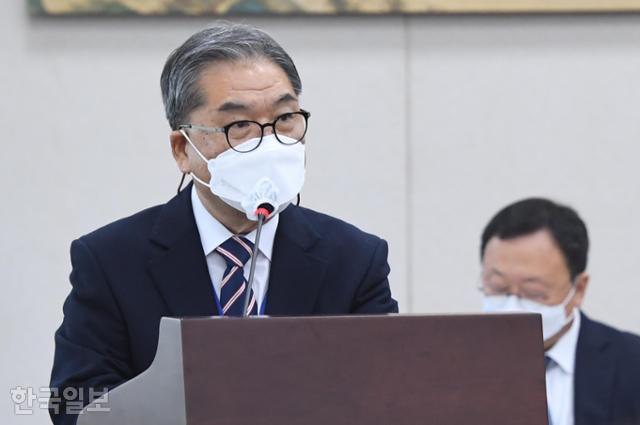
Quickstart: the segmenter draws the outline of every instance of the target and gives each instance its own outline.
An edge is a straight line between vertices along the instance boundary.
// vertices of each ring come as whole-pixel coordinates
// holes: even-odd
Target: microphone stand
[[[246,290],[245,291],[244,303],[242,316],[247,317],[251,314],[248,310],[249,302],[250,302],[252,285],[254,277],[257,257],[259,249],[259,244],[262,227],[266,218],[268,218],[273,209],[270,205],[263,204],[255,211],[258,218],[255,242],[253,247],[251,261],[249,277]],[[257,296],[256,298],[256,304],[257,302]]]

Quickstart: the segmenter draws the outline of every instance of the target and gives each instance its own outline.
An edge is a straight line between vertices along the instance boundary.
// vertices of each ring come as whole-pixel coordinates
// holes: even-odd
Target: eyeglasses
[[[524,280],[521,284],[517,286],[518,289],[516,293],[512,289],[514,285],[501,281],[500,282],[489,279],[483,279],[481,276],[478,286],[479,291],[488,296],[501,296],[516,295],[523,298],[542,303],[546,303],[549,299],[548,288],[553,285],[538,279],[530,279]],[[572,280],[568,284],[573,285]]]
[[[478,290],[487,296],[505,296],[514,295],[514,293],[509,286],[498,286],[493,283],[478,284]],[[524,287],[517,292],[518,297],[529,299],[535,301],[542,302],[546,301],[547,297],[546,293],[538,289]]]
[[[209,127],[192,124],[179,125],[178,130],[189,129],[204,132],[206,135],[210,133],[224,133],[228,144],[230,148],[238,152],[244,153],[252,151],[258,148],[262,141],[264,134],[265,128],[272,127],[275,138],[281,143],[285,145],[293,145],[303,140],[306,134],[310,112],[301,109],[300,111],[287,113],[278,116],[273,122],[261,124],[255,121],[246,120],[236,121],[229,124],[223,127]]]

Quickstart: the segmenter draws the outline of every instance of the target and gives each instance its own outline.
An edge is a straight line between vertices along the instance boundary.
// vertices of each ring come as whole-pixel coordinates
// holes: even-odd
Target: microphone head
[[[272,214],[275,209],[272,204],[266,203],[261,203],[256,210],[255,215],[259,216],[263,216],[266,220]]]

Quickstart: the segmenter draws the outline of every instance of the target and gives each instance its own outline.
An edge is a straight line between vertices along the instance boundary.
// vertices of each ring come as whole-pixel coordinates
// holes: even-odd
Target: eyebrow
[[[489,275],[497,275],[501,277],[504,277],[504,274],[499,270],[494,267],[492,267],[489,273]]]
[[[537,276],[530,276],[525,278],[521,281],[525,284],[532,284],[534,283],[541,284],[544,286],[548,286],[548,283],[543,279]]]
[[[218,109],[219,112],[226,112],[242,110],[248,110],[247,106],[241,103],[233,101],[228,101],[221,105]]]
[[[285,93],[287,94],[282,95],[279,99],[275,101],[273,105],[275,106],[279,105],[283,103],[287,103],[292,101],[296,101],[298,100],[296,97],[289,93]]]
[[[245,111],[249,109],[248,106],[240,102],[234,101],[227,101],[218,108],[219,113],[221,112]],[[299,100],[296,97],[289,93],[286,93],[281,96],[274,102],[273,101],[273,106],[277,106],[282,105],[281,104]]]

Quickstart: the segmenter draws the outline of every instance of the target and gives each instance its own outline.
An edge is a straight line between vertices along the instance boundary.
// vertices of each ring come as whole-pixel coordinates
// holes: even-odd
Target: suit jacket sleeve
[[[64,320],[55,335],[55,354],[50,386],[54,395],[62,399],[60,403],[50,402],[49,411],[54,424],[75,424],[80,407],[87,404],[101,392],[116,386],[131,377],[127,331],[122,315],[105,276],[97,259],[84,240],[80,239],[73,242],[71,246],[72,271],[70,277],[72,289],[64,304]]]
[[[388,255],[388,247],[385,241],[379,239],[372,256],[369,267],[357,291],[352,312],[354,314],[373,314],[398,313],[398,303],[392,298],[388,278],[390,270],[387,259]]]

